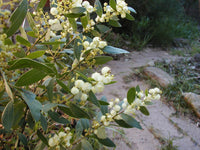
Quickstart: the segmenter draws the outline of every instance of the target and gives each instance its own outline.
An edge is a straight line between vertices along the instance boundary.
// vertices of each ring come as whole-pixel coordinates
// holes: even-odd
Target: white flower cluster
[[[85,41],[83,42],[83,46],[84,48],[83,53],[89,50],[91,50],[90,53],[93,57],[94,56],[98,53],[102,54],[100,53],[102,52],[101,49],[103,49],[106,45],[107,47],[107,42],[105,41],[100,41],[102,40],[98,37],[94,37],[92,42],[90,43],[89,41]]]
[[[82,80],[76,80],[74,86],[71,90],[71,92],[74,96],[75,94],[75,98],[80,99],[83,101],[86,101],[88,97],[87,93],[91,90],[95,93],[99,93],[103,91],[104,89],[104,84],[110,83],[113,79],[113,75],[109,74],[111,73],[111,71],[109,67],[105,67],[101,69],[102,74],[101,74],[97,72],[93,73],[91,77],[93,79],[92,83],[86,82],[85,82]]]
[[[121,119],[119,112],[122,112],[129,115],[134,115],[137,109],[138,111],[141,105],[142,106],[146,106],[145,102],[150,102],[152,100],[159,100],[160,98],[160,94],[163,92],[160,89],[156,88],[152,89],[151,88],[146,96],[145,96],[143,92],[143,91],[138,92],[138,94],[136,91],[136,97],[133,103],[129,104],[127,100],[127,98],[124,98],[122,103],[120,106],[120,101],[117,97],[116,99],[111,101],[108,106],[110,109],[110,113],[105,114],[107,115],[102,115],[101,118],[101,123],[102,121],[103,125],[108,126],[113,119]]]
[[[67,127],[65,129],[66,132],[64,132],[62,131],[57,134],[56,134],[52,137],[49,139],[48,143],[50,147],[55,147],[56,149],[60,149],[60,145],[62,145],[64,147],[69,147],[71,146],[70,141],[72,137],[72,132],[71,134],[70,129],[71,128]]]
[[[72,8],[77,7],[85,7],[87,11],[87,12],[92,13],[94,11],[94,7],[91,5],[90,4],[88,1],[78,0],[72,0],[72,6],[71,4]]]
[[[130,11],[129,11],[127,3],[123,0],[117,0],[116,3],[116,10],[115,10],[110,6],[106,3],[104,3],[104,8],[105,14],[102,14],[101,18],[100,16],[96,16],[98,17],[94,20],[97,22],[108,22],[110,19],[115,17],[116,16],[121,15],[122,18],[125,18],[126,16],[126,14],[130,14]]]

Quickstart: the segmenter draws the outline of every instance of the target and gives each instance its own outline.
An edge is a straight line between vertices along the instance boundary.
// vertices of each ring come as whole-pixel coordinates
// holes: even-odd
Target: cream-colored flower
[[[55,16],[56,15],[58,14],[58,11],[56,7],[52,7],[50,11],[51,14]]]
[[[82,101],[86,101],[88,97],[88,95],[84,93],[82,93],[81,98]]]
[[[79,93],[79,89],[75,87],[74,86],[71,90],[71,92],[73,95],[77,95]]]

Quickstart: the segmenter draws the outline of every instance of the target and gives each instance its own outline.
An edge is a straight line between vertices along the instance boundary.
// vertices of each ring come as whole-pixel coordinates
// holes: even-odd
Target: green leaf
[[[69,124],[70,122],[66,119],[63,117],[62,117],[56,112],[49,111],[48,114],[51,118],[53,120],[56,122],[63,124]]]
[[[13,43],[11,39],[7,38],[4,40],[4,44],[7,45],[13,45]]]
[[[106,63],[112,60],[113,60],[113,58],[109,56],[96,56],[93,58],[95,61],[96,66],[97,65],[101,65]]]
[[[17,81],[15,85],[18,86],[27,86],[37,82],[43,79],[47,74],[40,71],[41,70],[36,69],[32,69],[30,70],[25,73],[20,77],[19,78]]]
[[[137,85],[136,88],[136,92],[140,93],[139,92],[141,91],[139,85]]]
[[[78,120],[78,123],[77,121],[75,128],[77,138],[78,137],[80,137],[82,135],[83,131],[84,130],[80,120]]]
[[[56,79],[57,83],[66,91],[64,92],[70,93],[70,89],[60,80]]]
[[[40,0],[40,1],[37,7],[37,10],[42,9],[45,5],[47,1],[48,0]]]
[[[82,7],[75,7],[71,9],[71,12],[75,14],[77,14],[84,13],[86,10],[86,8]]]
[[[74,45],[74,53],[75,57],[79,62],[80,58],[81,52],[83,49],[82,41],[80,39],[76,39]]]
[[[145,105],[153,105],[153,103],[149,101],[145,101]]]
[[[99,0],[95,0],[94,6],[96,10],[97,15],[101,17],[103,13],[101,2]]]
[[[16,125],[18,125],[20,121],[23,117],[25,115],[25,111],[24,110],[26,106],[25,103],[24,103],[21,101],[20,101],[14,104],[14,117],[13,126],[14,128],[18,126]]]
[[[31,112],[29,112],[27,116],[26,121],[31,129],[34,129],[35,125],[35,121],[33,117],[32,116]]]
[[[40,119],[41,125],[44,131],[46,131],[48,126],[48,124],[46,119],[41,113],[41,118]]]
[[[60,41],[55,41],[51,42],[44,42],[39,44],[46,45],[55,45],[64,44],[66,42]]]
[[[135,11],[136,10],[131,7],[128,7],[129,11],[133,12],[134,13],[138,13]]]
[[[123,120],[119,120],[115,119],[115,122],[120,126],[124,128],[131,128],[133,127],[128,124]]]
[[[77,24],[74,18],[68,18],[69,21],[72,27],[74,32],[78,31],[77,30]]]
[[[126,19],[127,19],[131,21],[135,20],[135,18],[131,15],[127,13],[126,14]]]
[[[7,82],[4,72],[1,72],[1,73],[3,77],[5,88],[8,95],[11,99],[13,101],[14,101],[13,94],[10,88],[10,87]]]
[[[99,101],[97,99],[95,95],[91,90],[89,93],[89,101],[90,101],[98,107],[100,107]]]
[[[14,52],[13,53],[16,57],[21,58],[26,57],[26,54],[23,48],[20,48],[20,51]]]
[[[88,17],[86,16],[82,16],[81,19],[81,21],[83,28],[86,28],[88,24]]]
[[[101,139],[106,139],[107,137],[106,131],[104,126],[102,126],[98,128],[97,131],[97,137]]]
[[[99,100],[100,105],[109,105],[109,103],[108,102]]]
[[[107,99],[104,95],[101,99],[102,100],[98,102],[102,105],[100,107],[100,109],[103,115],[106,115],[104,114],[108,113],[108,106],[107,105],[103,105],[100,103],[104,102],[107,103]]]
[[[28,47],[31,47],[31,43],[22,37],[18,35],[17,34],[16,40],[21,44]]]
[[[116,1],[114,0],[110,0],[109,3],[110,6],[115,10],[116,10]]]
[[[141,129],[142,129],[142,128],[139,122],[132,117],[126,114],[122,113],[121,116],[124,121],[129,125],[136,128]]]
[[[72,103],[70,103],[70,109],[72,113],[73,113],[76,118],[85,118],[90,119],[90,117],[86,112],[76,105]]]
[[[22,0],[20,4],[19,5],[12,14],[10,18],[11,24],[10,28],[8,29],[6,33],[7,35],[7,37],[9,37],[15,33],[19,28],[23,22],[26,16],[28,8],[28,1],[26,0]]]
[[[135,99],[136,95],[136,91],[135,87],[133,87],[129,89],[127,93],[127,99],[129,104],[133,104],[132,103]]]
[[[3,113],[2,114],[1,121],[2,119],[2,124],[6,130],[10,130],[11,126],[12,127],[14,119],[14,112],[13,101],[10,101],[6,106],[4,109]]]
[[[55,103],[48,103],[44,105],[43,106],[42,111],[46,113],[53,108],[59,105]]]
[[[108,138],[102,139],[101,139],[97,137],[96,137],[99,142],[104,145],[110,147],[116,147],[116,146],[113,142],[113,141]]]
[[[123,49],[118,48],[111,46],[107,46],[102,50],[105,52],[111,54],[118,54],[129,53],[129,52]]]
[[[101,33],[104,33],[110,30],[110,28],[104,25],[96,25],[96,26]]]
[[[62,105],[60,105],[58,106],[60,110],[64,112],[66,114],[72,117],[76,117],[75,116],[70,109],[70,108],[64,105],[65,106]]]
[[[28,38],[25,30],[24,27],[20,26],[19,31],[20,29],[21,37],[22,37],[27,40],[28,40]]]
[[[34,31],[30,31],[26,33],[28,34],[26,35],[32,36],[30,37],[37,38],[38,37],[36,33]]]
[[[18,135],[20,141],[26,146],[27,146],[28,142],[26,136],[24,134],[20,133]]]
[[[140,106],[140,109],[139,109],[144,115],[149,116],[149,112],[145,106]]]
[[[41,130],[37,130],[37,135],[41,140],[42,142],[48,146],[48,141],[44,135],[39,131]]]
[[[42,104],[34,98],[36,98],[36,95],[33,93],[29,91],[23,90],[23,92],[21,92],[22,97],[28,106],[33,117],[36,121],[39,121],[41,115],[40,112],[42,108]]]
[[[82,73],[78,71],[74,71],[78,74],[80,74],[78,75],[86,81],[90,83],[92,83],[88,78],[87,76]]]
[[[109,24],[114,27],[121,27],[121,25],[118,21],[114,20],[109,20]]]
[[[26,58],[35,59],[40,57],[44,55],[45,54],[45,50],[40,50],[42,51],[35,51],[31,53],[27,56],[26,57]]]
[[[39,33],[39,32],[37,28],[34,20],[30,12],[27,13],[27,18],[29,25],[31,28],[33,32],[32,31],[32,36],[37,38]],[[27,33],[28,35],[30,34],[28,33]]]
[[[81,147],[82,145],[81,149],[84,150],[93,150],[93,148],[91,144],[85,139],[81,140]]]
[[[76,132],[77,136],[81,136],[83,132],[85,129],[89,129],[90,127],[90,123],[88,119],[82,119],[78,120],[78,121],[75,128],[76,130]]]
[[[83,13],[77,14],[71,13],[67,14],[66,14],[63,16],[70,18],[76,18],[86,15]]]
[[[53,91],[55,80],[53,77],[49,82],[49,84],[47,86],[47,92],[48,98],[50,102],[53,100]]]
[[[50,73],[54,73],[54,71],[49,67],[48,66],[37,61],[32,60],[28,58],[21,58],[19,59],[9,68],[10,70],[24,68],[28,68],[26,67],[30,68],[34,68],[43,71],[41,72]]]

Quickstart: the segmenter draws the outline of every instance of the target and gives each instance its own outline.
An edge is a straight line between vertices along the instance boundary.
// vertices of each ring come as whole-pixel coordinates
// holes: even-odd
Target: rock
[[[147,66],[152,66],[150,67],[154,66],[155,66],[155,65],[154,61],[149,61],[147,64]]]
[[[200,119],[200,95],[190,92],[186,93],[183,93],[184,100],[190,105],[196,114],[198,118],[199,117]]]
[[[154,81],[158,82],[162,87],[167,87],[169,85],[174,83],[175,82],[174,78],[169,75],[169,74],[162,70],[158,68],[154,67],[146,67],[144,70],[144,74],[149,77]]]

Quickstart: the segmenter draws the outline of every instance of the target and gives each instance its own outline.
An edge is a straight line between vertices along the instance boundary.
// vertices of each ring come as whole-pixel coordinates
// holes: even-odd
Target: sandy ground
[[[159,150],[163,145],[163,141],[172,140],[174,146],[177,145],[179,150],[200,150],[200,128],[196,126],[194,122],[188,118],[184,116],[175,116],[175,110],[166,105],[163,100],[163,98],[159,101],[153,101],[154,105],[148,106],[149,113],[150,111],[150,116],[145,116],[138,112],[136,119],[142,124],[143,130],[135,129],[136,128],[128,129],[124,129],[126,136],[122,138],[119,134],[110,134],[110,137],[113,138],[117,146],[116,150]],[[120,60],[114,60],[105,65],[111,67],[112,72],[115,76],[116,84],[106,86],[104,93],[109,100],[116,97],[122,98],[126,97],[127,90],[131,87],[139,85],[141,89],[145,90],[145,89],[149,87],[145,81],[129,79],[128,82],[124,82],[124,77],[129,76],[133,73],[134,69],[150,65],[155,61],[164,59],[169,61],[177,59],[179,57],[173,56],[164,51],[157,49],[147,49],[140,52],[133,52],[121,57]]]

